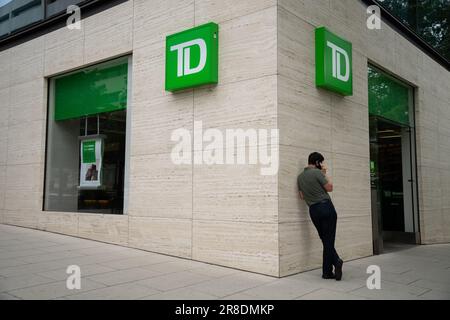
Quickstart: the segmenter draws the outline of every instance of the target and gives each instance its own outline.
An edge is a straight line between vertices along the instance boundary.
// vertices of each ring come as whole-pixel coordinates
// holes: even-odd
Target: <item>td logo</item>
[[[202,71],[206,64],[207,57],[207,53],[206,42],[202,39],[197,39],[190,41],[176,45],[170,47],[170,51],[177,51],[177,77],[181,77],[185,75],[195,74]],[[200,50],[200,54],[199,63],[195,68],[191,68],[190,63],[190,47],[195,45],[199,46]]]
[[[324,26],[316,29],[315,33],[316,47],[316,86],[337,92],[343,95],[353,95],[352,72],[352,44],[330,32]]]
[[[331,48],[332,50],[332,63],[333,77],[344,82],[348,82],[350,74],[350,69],[349,56],[346,51],[339,47],[335,45],[331,42],[327,41],[327,46]],[[343,56],[345,60],[345,64],[343,68],[341,68],[341,56]],[[342,70],[344,70],[344,75],[342,75]]]
[[[174,91],[207,84],[218,83],[218,25],[214,23],[209,23],[172,35],[166,37],[166,75],[165,88],[169,91]]]

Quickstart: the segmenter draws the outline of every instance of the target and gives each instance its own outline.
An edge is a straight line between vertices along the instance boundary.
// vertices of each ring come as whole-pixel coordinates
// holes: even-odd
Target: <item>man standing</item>
[[[334,247],[336,230],[337,214],[328,192],[333,192],[333,185],[330,179],[326,174],[327,172],[324,163],[324,158],[319,152],[315,152],[309,155],[308,161],[308,165],[298,177],[297,181],[298,185],[300,198],[305,201],[309,207],[310,217],[318,232],[323,244],[323,272],[322,277],[325,279],[335,279],[340,282],[342,276],[342,270],[343,262],[339,257]]]

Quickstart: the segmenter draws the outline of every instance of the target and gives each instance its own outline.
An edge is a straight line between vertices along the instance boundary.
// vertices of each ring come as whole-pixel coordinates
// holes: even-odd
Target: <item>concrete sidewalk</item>
[[[344,276],[341,282],[320,279],[321,271],[316,270],[280,279],[173,257],[78,238],[11,226],[0,225],[0,300],[9,299],[209,299],[392,299],[450,299],[450,245],[392,247],[389,253],[344,263]],[[66,268],[70,265],[80,265],[82,277],[80,290],[67,290],[66,285]],[[369,265],[378,265],[381,269],[381,290],[369,290],[366,286],[367,277],[366,270]]]

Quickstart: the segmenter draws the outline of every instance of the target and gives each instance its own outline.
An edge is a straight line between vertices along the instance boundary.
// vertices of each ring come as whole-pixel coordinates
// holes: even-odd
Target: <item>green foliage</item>
[[[369,105],[369,114],[380,117],[405,125],[410,125],[409,112],[409,88],[380,71],[370,66],[368,69]]]
[[[449,31],[450,15],[450,0],[378,0],[377,2],[385,8],[414,31],[422,38],[445,57],[450,62],[450,35]]]

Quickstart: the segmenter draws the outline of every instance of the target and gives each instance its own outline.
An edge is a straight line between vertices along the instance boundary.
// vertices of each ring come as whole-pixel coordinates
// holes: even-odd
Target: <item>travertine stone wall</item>
[[[298,197],[296,176],[306,166],[309,153],[316,151],[323,153],[326,158],[335,187],[332,197],[339,216],[336,244],[339,253],[345,259],[356,258],[372,254],[372,241],[370,199],[368,103],[367,84],[367,60],[355,40],[336,26],[346,22],[331,14],[334,1],[294,1],[280,0],[278,10],[278,118],[281,140],[281,169],[279,173],[279,198],[280,272],[281,276],[319,267],[322,259],[322,247],[316,231],[310,219],[307,206]],[[354,46],[353,57],[354,96],[344,97],[315,87],[315,48],[314,29],[322,25],[328,26],[331,30],[352,42]],[[351,1],[354,7],[347,7],[355,12],[354,5],[356,1]]]
[[[321,246],[309,218],[306,206],[296,197],[297,189],[294,177],[303,167],[310,152],[316,150],[324,153],[328,161],[335,188],[332,196],[339,216],[336,246],[345,259],[349,259],[372,255],[372,245],[370,195],[367,63],[371,62],[394,74],[416,88],[416,112],[418,155],[420,221],[423,243],[450,242],[450,203],[446,194],[450,189],[449,177],[450,161],[450,90],[450,77],[447,71],[384,22],[381,30],[369,30],[366,26],[366,7],[361,1],[349,0],[278,0],[278,121],[281,132],[281,169],[279,173],[279,199],[280,275],[286,275],[320,266],[321,260],[320,254]],[[322,25],[353,43],[354,96],[345,98],[314,87],[315,68],[314,55],[314,29]]]
[[[217,128],[223,132],[228,128],[276,128],[276,59],[277,55],[276,36],[276,1],[205,1],[152,1],[152,6],[146,1],[135,1],[135,18],[133,46],[133,97],[131,150],[129,244],[150,250],[273,275],[278,275],[277,201],[277,177],[263,177],[256,166],[235,166],[174,165],[169,157],[174,144],[169,141],[173,130],[180,128],[193,129],[194,121],[203,121],[203,129]],[[218,23],[220,28],[219,37],[219,85],[172,94],[164,91],[165,36],[210,21]]]
[[[170,155],[174,143],[170,141],[172,131],[179,128],[192,130],[194,121],[202,121],[204,128],[232,129],[237,128],[276,128],[277,120],[277,0],[226,1],[192,0],[131,0],[82,20],[82,30],[74,31],[63,28],[8,50],[0,52],[0,206],[2,222],[94,239],[278,276],[278,176],[265,177],[260,175],[258,166],[227,166],[173,165]],[[133,54],[132,97],[128,114],[131,118],[129,209],[127,215],[119,216],[54,212],[42,212],[45,146],[46,96],[46,77],[125,54]],[[164,90],[165,36],[214,20],[220,27],[220,85],[171,94]]]
[[[0,222],[88,238],[276,276],[283,276],[321,266],[321,246],[304,204],[297,198],[296,177],[305,164],[307,155],[314,150],[324,152],[336,187],[332,196],[339,214],[337,248],[346,260],[372,254],[370,206],[367,65],[368,59],[416,86],[419,180],[422,237],[423,243],[450,242],[450,203],[445,194],[450,190],[450,104],[448,72],[384,23],[381,31],[367,31],[365,6],[357,0],[131,0],[82,20],[82,30],[74,31],[63,28],[0,52]],[[129,190],[129,207],[126,215],[118,216],[42,211],[45,151],[47,77],[126,54],[132,54],[132,92],[128,115],[131,119]],[[174,165],[170,159],[172,131],[179,128],[193,129],[194,121],[202,121],[204,129],[280,129],[280,171],[276,176],[261,176],[259,166],[248,165],[236,166]],[[173,93],[164,91],[165,36],[211,21],[218,23],[220,28],[219,85]],[[314,28],[323,24],[353,43],[354,95],[346,98],[314,87]]]

